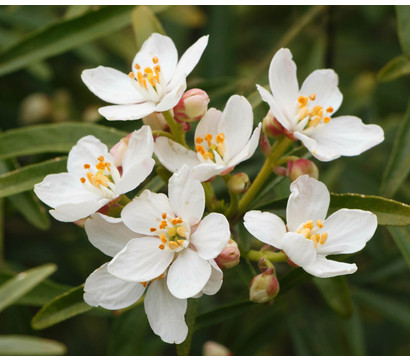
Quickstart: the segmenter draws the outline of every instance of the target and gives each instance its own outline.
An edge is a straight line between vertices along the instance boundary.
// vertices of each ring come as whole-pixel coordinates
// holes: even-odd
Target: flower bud
[[[306,159],[299,159],[295,160],[289,160],[287,164],[288,168],[288,176],[292,182],[298,178],[298,177],[306,174],[316,179],[318,179],[319,175],[318,169],[316,165],[310,160]]]
[[[280,136],[284,134],[284,128],[278,121],[271,111],[270,109],[265,117],[264,116],[263,123],[263,132],[268,136],[274,138]]]
[[[207,341],[203,346],[203,355],[206,356],[231,356],[232,352],[227,348],[223,345],[213,341]]]
[[[142,118],[143,123],[146,125],[150,126],[152,130],[156,130],[167,131],[169,128],[164,116],[161,112],[153,112],[153,113]]]
[[[240,259],[240,252],[237,244],[234,240],[230,239],[228,243],[222,251],[215,260],[215,261],[221,270],[228,269],[229,269],[235,266],[239,263]]]
[[[272,301],[276,297],[279,292],[279,283],[275,274],[273,268],[268,268],[267,270],[253,278],[250,284],[250,300],[257,303],[264,303]]]
[[[130,134],[126,135],[128,136],[123,138],[109,150],[114,159],[116,166],[122,166],[123,157],[128,148],[129,139],[132,134],[131,132]]]
[[[208,108],[208,104],[210,100],[206,92],[200,89],[190,89],[183,94],[179,102],[174,108],[174,117],[177,122],[191,122],[200,120],[206,113]]]
[[[248,189],[250,185],[250,181],[249,176],[245,173],[243,171],[232,176],[229,180],[227,184],[228,189],[234,193],[235,194],[240,194],[244,193]]]

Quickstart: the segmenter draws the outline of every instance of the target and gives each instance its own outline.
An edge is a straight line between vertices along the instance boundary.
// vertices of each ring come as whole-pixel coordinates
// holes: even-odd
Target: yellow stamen
[[[186,228],[183,226],[181,226],[177,228],[176,231],[178,235],[182,237],[186,237]],[[174,227],[173,229],[175,229]]]
[[[307,104],[308,98],[303,96],[299,96],[298,99],[299,106],[300,108],[305,106]]]
[[[305,237],[307,237],[309,235],[310,231],[310,229],[308,228],[303,228],[300,232],[300,234],[304,236]]]
[[[219,133],[216,137],[216,141],[218,144],[223,142],[225,138],[225,135],[223,133]]]
[[[328,237],[328,233],[327,232],[324,232],[321,234],[320,243],[322,246],[326,241]]]
[[[196,151],[203,155],[204,155],[205,151],[204,147],[200,145],[196,145]]]
[[[309,99],[313,101],[316,99],[316,94],[311,94],[310,96],[309,94]]]
[[[154,71],[156,74],[157,75],[160,73],[161,69],[160,65],[156,65],[155,67],[154,65]]]
[[[309,111],[307,107],[305,106],[306,107],[302,107],[299,111],[297,115],[298,119],[301,120],[305,118],[308,114]]]
[[[208,134],[205,136],[205,140],[208,142],[208,146],[211,146],[211,142],[213,137],[212,134]]]
[[[330,117],[324,117],[324,123],[326,124],[330,121]]]
[[[316,221],[316,225],[320,228],[324,228],[322,227],[324,226],[322,221],[319,219]]]
[[[161,242],[165,244],[167,241],[166,236],[164,234],[160,234],[160,237],[159,235]]]
[[[177,244],[178,243],[180,247],[182,247],[184,243],[184,240],[177,240]]]
[[[316,117],[310,121],[309,127],[313,127],[317,126],[320,122],[321,121],[320,117],[316,116],[318,117]]]
[[[303,228],[313,229],[314,225],[314,224],[313,220],[310,220],[308,221],[303,224]]]
[[[131,78],[134,79],[135,78],[135,74],[132,72],[131,72],[127,75]]]
[[[226,150],[226,147],[224,143],[218,143],[217,148],[219,154],[223,157]]]
[[[168,233],[170,237],[176,236],[174,235],[177,233],[177,229],[176,231],[175,227],[169,227],[168,229]]]
[[[213,154],[208,151],[206,152],[203,154],[202,154],[205,160],[206,159],[211,159],[212,161],[213,157]]]
[[[200,144],[203,142],[203,138],[199,136],[195,138],[195,143]]]
[[[170,241],[168,244],[168,247],[172,250],[174,250],[178,248],[179,247],[178,243],[174,241]]]
[[[141,68],[139,64],[135,64],[134,68],[135,66],[135,69],[140,70],[140,68]]]

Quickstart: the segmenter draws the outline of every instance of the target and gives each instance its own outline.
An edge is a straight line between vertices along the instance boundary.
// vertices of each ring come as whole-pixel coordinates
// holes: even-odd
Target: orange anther
[[[310,96],[309,94],[309,99],[313,101],[316,99],[316,94],[311,94]]]
[[[179,217],[177,220],[179,224],[184,222],[183,221],[180,217]]]
[[[298,99],[299,107],[304,107],[306,104],[308,100],[308,98],[303,96],[299,96]]]
[[[87,180],[83,177],[79,179],[81,180],[80,181],[83,183],[87,182],[85,181]]]
[[[154,65],[154,72],[158,75],[160,73],[161,69],[160,65],[156,65],[155,67]]]
[[[205,137],[205,139],[208,143],[209,147],[211,144],[212,138],[213,138],[212,134],[207,134]]]
[[[104,161],[104,157],[103,156],[99,156],[97,160],[101,162]]]
[[[97,164],[96,167],[98,170],[104,170],[106,166],[105,167],[105,163],[101,162]]]
[[[164,250],[165,247],[164,244],[160,244],[159,247],[161,250]]]
[[[131,78],[134,79],[135,78],[135,74],[132,72],[131,72],[127,75]]]
[[[172,225],[177,225],[178,224],[178,220],[176,219],[172,219],[171,221]]]
[[[330,106],[326,109],[326,112],[330,113],[333,112],[334,109]]]
[[[166,236],[162,234],[160,236],[161,243],[162,242],[165,244],[167,241]]]
[[[200,144],[203,142],[203,138],[199,136],[195,138],[195,143]]]
[[[159,228],[161,229],[165,229],[167,226],[168,225],[166,221],[162,221],[160,224]]]
[[[198,145],[195,147],[197,152],[201,153],[203,155],[205,152],[204,148],[202,147],[204,146]]]
[[[139,284],[143,285],[144,289],[146,287],[148,282],[142,282]]]
[[[178,243],[174,241],[170,241],[168,245],[168,247],[172,250],[174,250],[178,248],[179,247]]]
[[[210,152],[209,151],[205,152],[204,154],[202,154],[205,160],[206,159],[211,159],[212,161],[213,157],[213,154]]]
[[[157,64],[159,60],[157,56],[154,56],[152,59],[153,63],[156,64]]]
[[[218,144],[223,142],[225,138],[225,135],[223,133],[219,133],[216,137],[216,140]]]
[[[139,70],[141,68],[139,64],[135,64],[134,68],[135,66],[135,69]]]
[[[150,230],[150,232],[155,232],[157,229],[153,227],[151,227]]]
[[[330,117],[325,117],[324,120],[325,125],[326,124],[330,121]]]
[[[166,213],[162,213],[161,217],[164,219],[166,219],[167,215]]]
[[[146,67],[144,70],[144,72],[148,74],[152,74],[153,72],[153,71],[150,67]]]
[[[184,243],[184,240],[177,240],[177,243],[180,244],[178,245],[182,247]]]
[[[84,169],[89,169],[90,167],[90,165],[88,164],[84,164]]]

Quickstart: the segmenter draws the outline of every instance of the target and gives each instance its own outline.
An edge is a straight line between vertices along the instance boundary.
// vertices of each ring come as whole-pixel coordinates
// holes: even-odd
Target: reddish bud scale
[[[178,103],[173,109],[174,113],[174,117],[176,121],[180,123],[189,122],[199,121],[206,113],[208,108],[208,104],[210,100],[206,92],[200,89],[192,89],[185,92]]]

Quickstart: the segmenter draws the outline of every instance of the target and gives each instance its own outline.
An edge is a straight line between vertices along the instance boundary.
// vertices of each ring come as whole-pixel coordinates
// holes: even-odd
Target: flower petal
[[[213,295],[217,293],[220,289],[222,285],[223,279],[223,273],[214,260],[209,260],[209,262],[212,268],[211,276],[205,286],[202,290],[203,293],[207,295]]]
[[[63,204],[55,207],[55,209],[49,211],[50,213],[56,220],[64,222],[71,222],[79,220],[85,218],[90,215],[96,212],[111,200],[103,198],[103,199],[87,201],[87,202],[72,204]]]
[[[299,95],[304,96],[309,96],[313,94],[315,95],[315,100],[309,100],[309,108],[312,109],[318,105],[323,107],[324,111],[330,107],[334,110],[326,113],[328,117],[338,110],[343,100],[343,96],[338,87],[338,76],[334,70],[330,69],[320,69],[312,72],[304,81],[300,90]]]
[[[207,260],[202,259],[194,250],[187,248],[177,254],[178,256],[169,269],[167,279],[168,288],[174,296],[182,299],[192,297],[201,291],[209,280],[211,273],[211,267]]]
[[[330,196],[325,184],[307,175],[301,176],[290,185],[291,194],[288,201],[286,213],[288,231],[296,231],[298,227],[307,221],[312,220],[315,222],[319,219],[324,220],[328,211],[330,200]]]
[[[205,206],[205,195],[204,190],[201,184],[198,180],[194,179],[188,166],[184,165],[179,171],[173,174],[169,181],[168,188],[168,192],[170,204],[177,216],[179,216],[191,226],[196,225],[202,218]]]
[[[305,271],[312,275],[317,277],[326,278],[336,276],[351,274],[357,271],[357,267],[356,264],[351,264],[327,259],[323,256],[317,256],[316,261],[308,266],[303,267]]]
[[[102,107],[98,109],[99,113],[108,120],[135,120],[140,119],[154,112],[156,107],[155,103],[148,101],[129,105],[115,105]]]
[[[247,230],[255,237],[259,240],[276,248],[281,249],[282,247],[282,239],[286,232],[286,227],[284,223],[281,218],[276,215],[272,214],[268,212],[263,212],[254,210],[246,213],[244,217],[244,225]]]
[[[115,69],[108,67],[99,66],[99,67],[92,69],[84,70],[81,75],[82,80],[89,89],[92,92],[101,99],[109,103],[116,104],[131,104],[140,102],[144,100],[135,88],[133,84],[133,80],[127,75]]]
[[[154,333],[160,336],[162,341],[169,343],[181,344],[185,339],[188,332],[188,328],[185,322],[185,315],[187,307],[187,299],[179,299],[173,296],[168,290],[166,280],[164,279],[154,281],[149,285],[144,302],[144,307],[151,327]]]
[[[106,263],[91,274],[86,280],[84,287],[84,301],[91,306],[100,306],[106,309],[112,310],[123,309],[135,303],[142,295],[145,289],[139,282],[128,282],[117,278],[111,275],[107,270],[107,263]]]
[[[217,213],[209,213],[199,224],[196,230],[191,234],[190,241],[197,251],[199,256],[206,260],[214,259],[220,254],[230,239],[230,235],[229,223],[224,215]]]
[[[259,143],[259,140],[261,129],[262,124],[260,123],[253,133],[252,136],[235,157],[230,160],[229,159],[228,165],[229,167],[234,166],[248,159],[253,155],[257,148]]]
[[[134,189],[142,183],[148,176],[152,171],[155,164],[155,160],[151,158],[148,158],[143,161],[139,163],[135,164],[124,173],[121,179],[117,184],[115,190],[117,194],[123,194],[128,192]]]
[[[300,266],[304,268],[309,265],[310,265],[316,261],[317,253],[313,241],[307,239],[302,235],[297,233],[291,232],[287,232],[284,236],[282,240],[282,246],[281,248],[291,261]]]
[[[128,241],[140,236],[127,228],[120,218],[114,218],[99,213],[95,213],[85,222],[85,230],[89,240],[94,246],[105,254],[112,257],[114,256],[124,248]]]
[[[210,108],[206,113],[203,118],[199,121],[195,131],[195,138],[200,137],[204,139],[207,134],[211,134],[214,137],[218,135],[218,125],[221,120],[222,112],[214,108]]]
[[[155,111],[157,112],[161,112],[169,110],[176,106],[180,100],[187,86],[185,77],[176,80],[171,84],[167,87],[168,92],[160,101],[157,105]]]
[[[377,217],[372,212],[353,209],[340,209],[334,213],[327,219],[324,222],[323,231],[328,233],[328,239],[322,246],[318,247],[318,253],[326,255],[333,254],[344,254],[353,253],[363,249],[367,242],[372,238],[377,227]]]
[[[143,282],[152,280],[158,277],[164,273],[174,258],[174,253],[159,249],[161,243],[159,239],[155,237],[143,237],[130,240],[121,252],[116,255],[108,265],[108,271],[113,275],[123,280],[130,281]]]
[[[202,182],[206,181],[230,168],[230,166],[216,165],[218,164],[212,163],[204,163],[197,165],[192,168],[192,174],[194,178]]]

